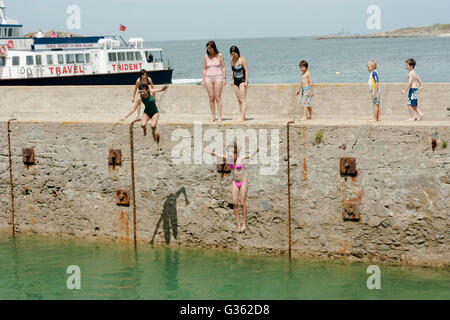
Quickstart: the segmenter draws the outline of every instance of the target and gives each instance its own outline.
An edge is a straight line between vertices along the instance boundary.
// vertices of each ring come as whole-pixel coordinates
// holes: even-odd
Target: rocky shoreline
[[[83,37],[82,35],[72,34],[74,33],[65,32],[53,31],[56,35],[57,38],[66,38],[79,37]],[[30,32],[24,35],[24,38],[35,38],[37,37],[38,31],[34,32]],[[49,38],[52,32],[52,30],[49,30],[51,31],[42,32],[45,38]]]
[[[408,37],[450,37],[450,24],[434,24],[436,25],[426,27],[414,28],[404,28],[396,30],[387,31],[381,32],[377,32],[373,34],[365,34],[353,35],[349,34],[344,35],[340,34],[335,35],[319,36],[315,38],[316,40],[333,39],[349,39],[372,38],[385,38]]]

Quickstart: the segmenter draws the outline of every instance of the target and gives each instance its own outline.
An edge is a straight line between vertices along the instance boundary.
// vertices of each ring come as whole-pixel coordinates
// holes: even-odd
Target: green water
[[[111,243],[94,243],[75,240],[64,240],[18,235],[15,241],[7,235],[0,235],[0,299],[208,299],[450,299],[449,270],[439,270],[423,268],[381,266],[381,290],[368,290],[366,283],[370,275],[366,274],[367,264],[357,263],[329,262],[294,259],[289,263],[286,257],[260,256],[214,250],[153,248],[141,244],[136,253],[133,247]],[[81,270],[81,290],[68,290],[66,282],[70,275],[65,272],[69,265],[78,265]]]

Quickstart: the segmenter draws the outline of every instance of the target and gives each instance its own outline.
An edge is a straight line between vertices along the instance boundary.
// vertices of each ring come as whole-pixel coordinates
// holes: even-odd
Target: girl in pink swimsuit
[[[202,77],[203,81],[203,85],[206,89],[209,97],[211,112],[211,122],[216,122],[215,110],[215,106],[217,102],[218,116],[218,121],[222,123],[222,101],[221,96],[223,87],[226,83],[226,73],[224,59],[222,54],[218,52],[216,45],[214,41],[209,41],[206,45],[207,50],[207,54],[204,56],[203,71]]]
[[[238,150],[236,141],[235,141],[231,147],[234,149],[230,152],[227,152],[227,156],[221,155],[214,152],[209,151],[203,148],[204,151],[216,156],[223,158],[223,161],[231,160],[229,165],[232,170],[233,174],[232,187],[232,198],[234,211],[236,216],[237,224],[237,228],[238,232],[242,232],[246,230],[247,226],[247,207],[246,202],[248,187],[248,179],[247,170],[244,166],[242,162],[244,159],[248,159],[254,156],[261,149],[259,148],[252,154],[242,156],[238,156]],[[239,208],[239,200],[242,207],[243,222],[241,223],[240,219]]]

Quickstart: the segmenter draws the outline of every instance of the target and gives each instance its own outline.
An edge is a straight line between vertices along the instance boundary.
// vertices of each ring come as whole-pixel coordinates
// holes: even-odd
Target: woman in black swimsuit
[[[246,116],[247,105],[246,98],[247,94],[248,78],[249,74],[247,61],[245,57],[241,56],[239,50],[235,45],[230,48],[231,60],[231,65],[233,76],[230,84],[234,87],[235,93],[239,103],[240,113],[240,118],[235,120],[238,122],[246,121],[245,114]]]

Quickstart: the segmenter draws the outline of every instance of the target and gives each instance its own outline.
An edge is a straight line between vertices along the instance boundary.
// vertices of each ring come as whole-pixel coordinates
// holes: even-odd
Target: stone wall
[[[436,266],[450,265],[448,219],[450,204],[450,147],[442,148],[442,141],[450,141],[449,126],[416,125],[412,127],[351,125],[332,126],[312,125],[291,127],[290,142],[291,156],[292,242],[293,255],[298,255]],[[160,124],[162,139],[159,149],[150,136],[144,137],[136,124],[134,145],[137,217],[137,237],[140,245],[147,245],[151,242],[160,245],[224,248],[262,252],[286,253],[288,246],[288,220],[286,126],[247,124],[244,129],[273,130],[279,133],[279,140],[267,148],[269,153],[279,148],[279,169],[274,175],[261,174],[262,163],[249,164],[248,220],[249,226],[246,232],[237,234],[234,214],[231,208],[231,176],[218,174],[215,164],[176,164],[171,153],[181,140],[170,141],[175,129],[187,130],[186,138],[194,154],[194,125]],[[127,189],[131,198],[129,125],[124,123],[70,123],[13,121],[11,127],[16,227],[17,232],[114,240],[133,243],[132,207],[116,205],[116,189]],[[10,232],[8,153],[6,135],[6,123],[0,122],[0,231]],[[360,222],[344,222],[342,216],[343,204],[350,198],[359,202]],[[346,179],[339,174],[340,157],[356,157],[358,177]],[[36,153],[36,164],[28,168],[22,163],[22,147],[33,147]],[[122,166],[108,167],[108,152],[110,148],[122,150]],[[227,130],[241,128],[235,125],[203,125],[203,135],[208,128],[215,128],[225,136]],[[433,152],[431,145],[432,137],[437,138],[437,146]],[[181,189],[186,191],[187,201]]]

